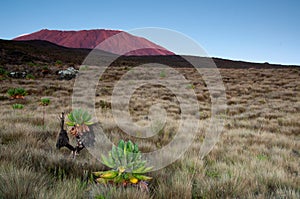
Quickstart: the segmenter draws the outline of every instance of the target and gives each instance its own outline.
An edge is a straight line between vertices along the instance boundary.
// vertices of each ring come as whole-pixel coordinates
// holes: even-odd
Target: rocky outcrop
[[[66,70],[62,70],[58,71],[59,79],[62,80],[70,80],[74,78],[75,78],[79,71],[72,67],[67,68]]]

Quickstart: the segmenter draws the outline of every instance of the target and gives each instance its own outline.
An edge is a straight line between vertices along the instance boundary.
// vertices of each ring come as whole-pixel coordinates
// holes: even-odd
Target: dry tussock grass
[[[106,169],[85,150],[74,160],[69,159],[69,151],[65,150],[57,151],[55,147],[55,141],[59,128],[58,114],[63,111],[67,112],[71,110],[71,97],[73,81],[60,81],[47,79],[27,80],[3,80],[0,92],[1,111],[0,116],[0,198],[85,198],[100,195],[106,198],[300,198],[300,192],[300,102],[300,68],[276,69],[220,69],[226,90],[228,108],[225,115],[225,128],[220,140],[211,152],[201,162],[198,158],[200,147],[205,135],[207,126],[210,116],[210,101],[209,92],[201,78],[193,69],[181,68],[177,70],[190,80],[200,105],[198,116],[200,120],[200,127],[193,143],[183,157],[162,170],[149,173],[154,178],[150,185],[150,193],[141,192],[134,188],[123,189],[119,188],[85,184],[91,171]],[[113,142],[117,143],[119,139],[131,139],[138,143],[142,151],[146,152],[156,150],[164,146],[172,140],[176,131],[180,113],[178,102],[169,90],[155,86],[146,86],[135,91],[130,101],[130,112],[136,122],[142,125],[148,125],[149,107],[158,102],[167,110],[168,119],[165,128],[150,139],[135,138],[124,133],[116,124],[111,113],[110,96],[115,82],[127,71],[123,68],[112,68],[100,79],[96,95],[97,116],[106,134]],[[7,98],[5,93],[11,87],[24,87],[30,94],[22,101],[14,101]],[[42,118],[43,108],[38,106],[40,98],[46,96],[51,97],[51,103],[46,109],[45,126],[42,125]],[[24,110],[12,110],[11,105],[15,103],[25,104]]]

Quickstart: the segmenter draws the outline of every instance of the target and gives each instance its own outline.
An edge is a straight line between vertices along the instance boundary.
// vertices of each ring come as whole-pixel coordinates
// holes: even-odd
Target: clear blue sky
[[[98,29],[111,29],[128,30],[145,27],[158,27],[176,30],[194,39],[206,50],[209,56],[240,60],[300,65],[300,0],[218,0],[179,1],[173,0],[157,1],[153,0],[149,1],[132,1],[88,0],[84,1],[68,0],[18,0],[2,0],[0,16],[0,39],[11,39],[21,34],[34,32],[43,28],[65,30]]]

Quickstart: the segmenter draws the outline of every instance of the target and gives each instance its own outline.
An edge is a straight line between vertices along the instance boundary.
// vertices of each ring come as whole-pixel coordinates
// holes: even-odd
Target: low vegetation
[[[12,107],[14,109],[23,109],[24,107],[24,105],[20,104],[13,104]]]
[[[45,117],[46,111],[45,107],[49,105],[50,103],[50,99],[48,98],[41,98],[40,103],[41,106],[43,106],[43,117],[42,121],[44,122],[42,124],[44,127],[45,123]]]
[[[75,136],[82,136],[84,132],[85,133],[90,131],[89,126],[93,124],[92,120],[91,122],[92,117],[88,112],[82,109],[76,109],[67,115],[69,121],[66,122],[67,125],[73,127],[70,131],[71,134]]]
[[[35,78],[35,76],[31,74],[27,74],[25,78],[27,79],[31,79],[34,80]]]
[[[12,99],[24,99],[27,94],[26,90],[23,88],[11,88],[7,91],[7,95]]]
[[[146,167],[146,161],[142,159],[142,155],[138,148],[137,144],[133,144],[130,140],[127,142],[120,140],[117,146],[113,146],[111,151],[109,152],[108,157],[102,155],[102,163],[113,170],[103,171],[94,172],[93,174],[97,177],[96,181],[102,184],[111,184],[120,186],[125,187],[132,185],[138,185],[143,190],[148,191],[147,182],[153,178],[150,177],[143,174],[147,173],[147,172],[151,171],[152,167]]]
[[[270,69],[220,69],[226,90],[228,108],[225,115],[225,127],[218,143],[203,160],[198,160],[199,152],[210,117],[210,97],[206,85],[192,68],[181,68],[177,70],[191,81],[187,89],[194,89],[200,106],[199,115],[199,129],[192,144],[182,157],[168,166],[158,171],[146,171],[139,174],[151,177],[149,181],[136,178],[140,181],[147,181],[149,191],[144,191],[132,185],[136,180],[130,178],[130,169],[128,176],[121,174],[122,180],[131,185],[124,187],[108,181],[105,185],[94,180],[103,177],[105,171],[118,171],[117,177],[123,169],[106,154],[102,162],[91,155],[87,149],[83,149],[75,159],[70,158],[70,151],[64,148],[57,150],[55,146],[60,126],[59,116],[61,112],[72,113],[71,100],[73,80],[68,83],[51,78],[30,80],[22,79],[6,79],[1,81],[0,98],[1,111],[0,122],[0,198],[156,198],[300,198],[300,164],[300,103],[300,93],[300,68]],[[107,137],[116,145],[114,152],[126,147],[131,139],[130,149],[137,144],[140,152],[148,152],[156,150],[166,145],[176,136],[177,122],[179,118],[180,108],[176,99],[167,89],[151,85],[146,85],[136,90],[130,100],[130,112],[135,122],[147,125],[149,121],[148,117],[149,107],[158,102],[165,108],[168,117],[166,125],[158,134],[148,139],[138,138],[126,134],[117,126],[112,115],[109,97],[118,78],[127,71],[124,67],[113,67],[103,74],[96,92],[96,115]],[[51,103],[48,104],[45,116],[46,124],[42,127],[43,114],[38,104],[43,96],[51,96]],[[89,125],[92,119],[83,117],[84,111],[79,114],[85,123],[70,117],[70,125]],[[31,93],[23,100],[9,100],[20,87],[24,88],[22,94]],[[17,103],[24,105],[24,111],[13,111],[12,106]],[[76,145],[76,139],[72,137],[69,142]],[[119,140],[125,140],[123,146]]]
[[[50,103],[50,99],[48,98],[41,98],[40,105],[43,106],[48,106]]]
[[[6,71],[1,65],[0,67],[0,75],[2,76],[6,76],[8,73],[7,69]]]

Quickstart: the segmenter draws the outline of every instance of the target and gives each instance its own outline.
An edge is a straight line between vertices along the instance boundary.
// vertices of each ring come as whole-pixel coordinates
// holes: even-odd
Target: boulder
[[[23,71],[24,72],[18,72],[15,71],[8,73],[8,76],[12,78],[25,78],[27,74],[27,73]]]
[[[65,70],[61,70],[58,72],[59,78],[59,79],[64,80],[72,80],[70,79],[75,78],[78,72],[78,70],[74,69],[76,68],[70,67]]]

